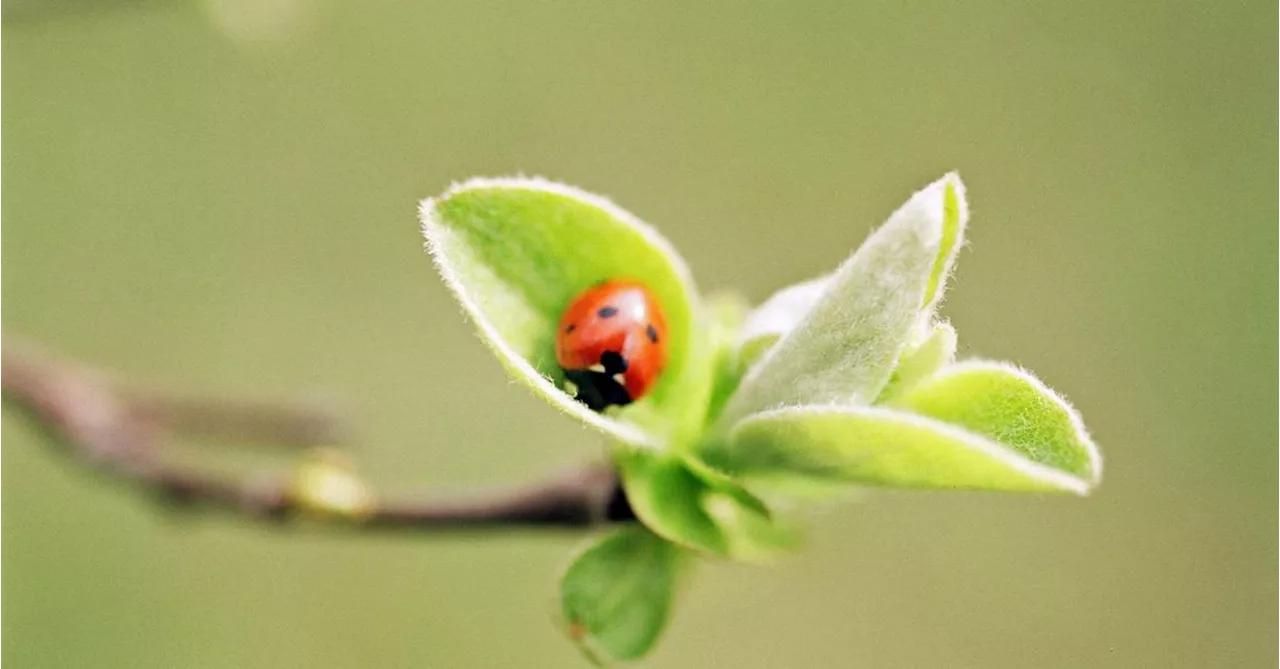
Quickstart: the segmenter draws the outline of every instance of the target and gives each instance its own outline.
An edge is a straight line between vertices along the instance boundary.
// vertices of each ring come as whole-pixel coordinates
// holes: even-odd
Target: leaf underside
[[[875,400],[888,382],[899,355],[938,294],[952,258],[962,240],[964,208],[959,204],[963,188],[956,176],[950,175],[915,194],[828,279],[821,283],[821,294],[796,325],[765,352],[747,375],[721,417],[724,426],[755,412],[793,405],[822,404],[866,405]],[[812,283],[795,287],[800,302],[812,299],[803,292],[814,288]]]

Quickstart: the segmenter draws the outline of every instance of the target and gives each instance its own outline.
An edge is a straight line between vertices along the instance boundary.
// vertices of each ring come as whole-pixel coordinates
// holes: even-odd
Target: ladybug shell
[[[557,361],[576,390],[578,399],[597,411],[614,404],[624,405],[641,398],[651,390],[667,362],[666,321],[658,302],[642,284],[629,280],[610,280],[587,289],[571,302],[561,318],[556,343]]]

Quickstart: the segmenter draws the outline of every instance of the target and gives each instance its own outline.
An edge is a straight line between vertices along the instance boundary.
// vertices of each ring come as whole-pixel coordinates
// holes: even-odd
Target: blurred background
[[[758,302],[779,286],[829,270],[911,193],[951,168],[965,176],[975,214],[944,312],[959,329],[962,354],[1009,359],[1033,369],[1080,408],[1107,457],[1105,482],[1093,497],[884,492],[817,518],[806,552],[771,569],[706,563],[689,585],[650,666],[1272,667],[1277,639],[1277,422],[1273,422],[1277,227],[1275,3],[754,3],[420,3],[269,0],[12,2],[3,13],[4,325],[76,356],[163,385],[259,397],[324,392],[343,399],[359,422],[354,458],[382,491],[524,480],[601,453],[599,440],[512,384],[474,336],[421,251],[415,202],[468,175],[540,174],[605,194],[657,226],[685,253],[703,290],[736,289]],[[533,532],[435,537],[276,532],[235,520],[168,513],[56,456],[31,421],[7,406],[3,418],[3,659],[13,667],[144,667],[576,666],[578,654],[553,626],[556,574],[581,536]]]

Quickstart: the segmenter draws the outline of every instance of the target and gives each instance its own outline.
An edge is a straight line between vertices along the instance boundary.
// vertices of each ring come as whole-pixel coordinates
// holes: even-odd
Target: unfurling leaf
[[[833,274],[815,303],[792,330],[773,345],[748,372],[736,394],[729,401],[721,417],[721,425],[726,427],[752,413],[790,405],[818,404],[867,405],[876,399],[887,383],[911,333],[928,314],[941,292],[944,278],[961,243],[967,210],[963,203],[963,188],[957,176],[949,175],[914,195]]]

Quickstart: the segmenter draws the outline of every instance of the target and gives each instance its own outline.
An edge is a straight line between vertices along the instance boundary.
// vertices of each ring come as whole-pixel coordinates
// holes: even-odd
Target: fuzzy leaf
[[[909,346],[900,358],[889,383],[882,391],[878,404],[898,395],[922,379],[954,361],[957,344],[957,335],[953,327],[947,322],[933,324],[920,343]]]
[[[588,657],[600,665],[611,660],[632,660],[642,656],[655,644],[670,616],[681,558],[680,549],[639,526],[632,526],[615,532],[597,540],[574,558],[561,580],[561,609],[569,635]]]
[[[773,410],[754,415],[738,423],[723,446],[707,455],[710,462],[748,479],[758,479],[765,483],[796,478],[892,487],[1021,491],[1065,491],[1085,494],[1092,482],[1076,474],[1031,460],[1019,451],[977,433],[934,419],[893,409],[867,407],[804,406]]]
[[[1071,474],[1094,484],[1100,480],[1102,465],[1100,453],[1084,426],[1079,414],[1062,398],[1031,374],[1006,363],[979,361],[969,361],[947,367],[907,390],[893,404],[909,411],[955,425],[1004,445],[1033,461]]]
[[[641,451],[619,454],[616,459],[630,505],[642,522],[654,532],[673,542],[697,551],[749,561],[762,561],[788,550],[795,544],[793,533],[774,522],[764,504],[731,480],[690,458]]]
[[[722,414],[722,426],[753,412],[790,405],[835,403],[865,406],[876,399],[889,380],[896,363],[913,332],[939,296],[956,249],[961,245],[967,210],[963,205],[963,185],[953,173],[915,194],[837,270],[816,303],[793,330],[774,345],[750,371]]]
[[[709,394],[709,371],[699,352],[703,334],[695,324],[698,308],[690,274],[680,257],[656,231],[605,199],[567,186],[533,178],[477,179],[453,186],[441,197],[424,200],[420,212],[428,249],[445,281],[489,345],[511,374],[559,409],[629,445],[661,447],[682,424],[701,418],[696,399]],[[627,277],[642,282],[663,305],[668,324],[668,365],[649,396],[609,417],[591,411],[561,390],[563,375],[555,360],[554,344],[562,311],[582,291],[602,280]]]

